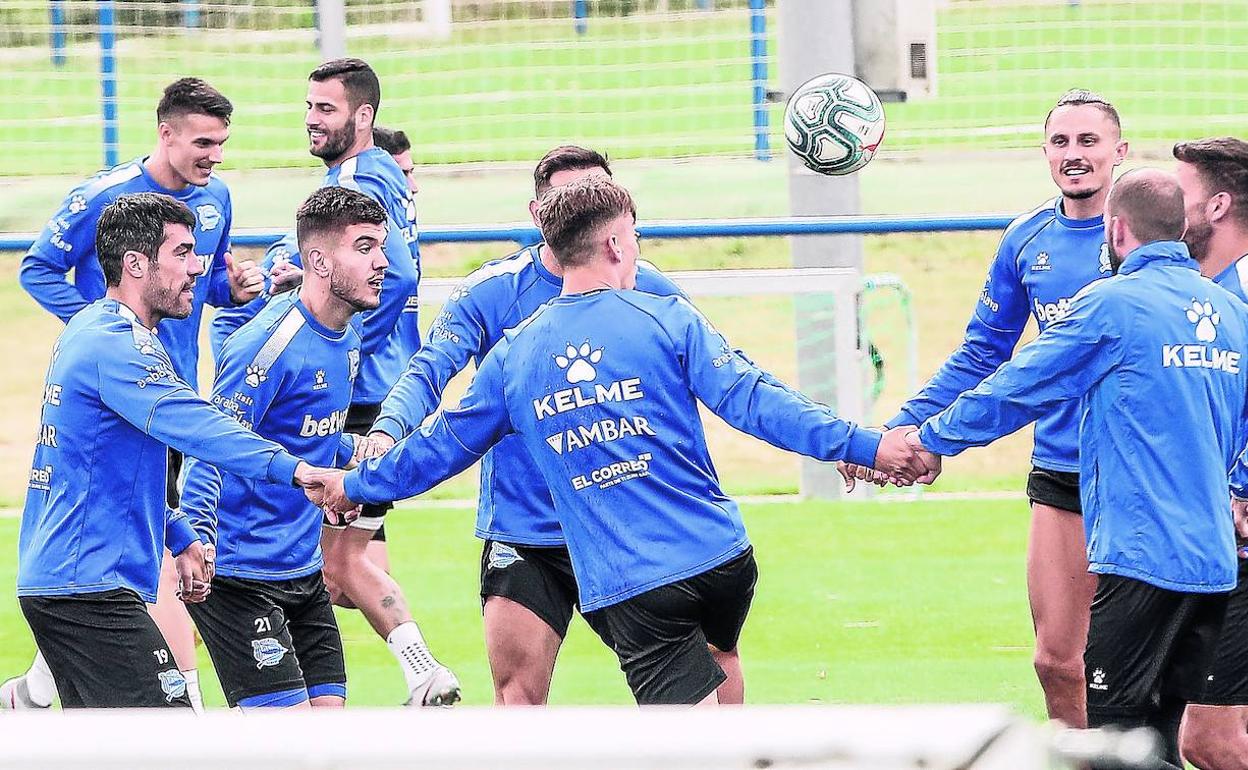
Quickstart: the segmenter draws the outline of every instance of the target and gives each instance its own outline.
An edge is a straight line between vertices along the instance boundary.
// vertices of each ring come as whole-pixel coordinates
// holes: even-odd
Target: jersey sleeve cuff
[[[187,517],[180,512],[174,512],[167,523],[166,532],[166,546],[174,556],[181,554],[189,545],[200,539],[197,533]]]
[[[271,460],[267,472],[267,480],[274,483],[289,484],[293,485],[295,472],[300,460],[287,452],[283,451],[275,454]]]
[[[922,424],[919,429],[919,438],[923,448],[932,453],[943,456],[950,456],[958,454],[967,447],[942,439],[936,432],[930,420]]]
[[[404,425],[395,417],[388,415],[382,415],[373,424],[369,432],[382,432],[389,436],[396,442],[403,438],[407,432],[404,428]]]
[[[856,427],[850,435],[844,459],[848,463],[870,467],[874,467],[878,447],[883,435],[878,431],[866,428]]]
[[[883,426],[887,429],[892,429],[899,426],[906,425],[917,425],[921,424],[922,420],[917,420],[914,416],[903,410],[893,417],[883,423]]]
[[[345,495],[353,502],[359,504],[373,504],[364,498],[367,496],[363,493],[363,482],[360,476],[361,469],[357,468],[345,474],[343,481]]]

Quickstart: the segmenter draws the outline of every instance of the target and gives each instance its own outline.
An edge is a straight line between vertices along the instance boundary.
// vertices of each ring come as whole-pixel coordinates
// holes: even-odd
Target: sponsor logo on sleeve
[[[43,491],[50,491],[51,478],[53,471],[53,466],[49,464],[41,468],[32,468],[30,472],[30,478],[28,486],[32,489]]]
[[[261,367],[253,364],[247,366],[246,372],[244,380],[247,385],[254,388],[267,381],[267,369]]]
[[[87,209],[87,201],[84,195],[80,194],[74,194],[69,201],[68,209],[69,213],[73,215],[81,213]]]

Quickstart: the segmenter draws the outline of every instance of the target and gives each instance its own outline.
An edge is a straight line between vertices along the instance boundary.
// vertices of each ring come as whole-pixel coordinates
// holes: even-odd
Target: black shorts
[[[710,644],[723,652],[735,649],[754,594],[758,574],[752,548],[729,561],[690,578],[659,587],[585,615],[618,655],[622,672],[639,705],[674,704],[698,704],[727,679],[706,645]]]
[[[187,607],[208,650],[230,707],[244,698],[296,689],[307,689],[310,696],[345,693],[346,676],[342,642],[322,575],[318,572],[301,578],[272,581],[215,577],[207,601]]]
[[[1239,563],[1237,587],[1229,595],[1222,631],[1218,638],[1213,659],[1201,692],[1192,702],[1204,705],[1223,706],[1248,706],[1248,561],[1240,559]]]
[[[1032,502],[1076,513],[1082,514],[1079,473],[1048,470],[1033,466],[1027,481],[1026,493]]]
[[[491,596],[507,598],[529,609],[561,637],[565,636],[574,610],[579,608],[578,591],[567,548],[562,546],[546,547],[515,545],[487,539],[484,544],[481,561],[480,590],[482,601]]]
[[[128,588],[68,596],[19,597],[19,604],[53,676],[63,708],[150,707],[190,707],[186,681],[176,665],[168,646],[140,597]]]
[[[349,404],[347,417],[344,426],[345,432],[366,436],[369,432],[381,410],[381,404]],[[373,531],[372,541],[386,542],[383,518],[393,507],[392,502],[375,505],[364,505],[361,510],[361,515],[350,526]],[[322,524],[338,529],[345,528],[341,525],[330,525],[328,519],[324,519]]]
[[[1227,604],[1227,593],[1205,594],[1168,591],[1129,577],[1100,574],[1092,605],[1089,634],[1084,658],[1089,727],[1121,723],[1157,711],[1165,701],[1190,701],[1199,697],[1215,650]]]

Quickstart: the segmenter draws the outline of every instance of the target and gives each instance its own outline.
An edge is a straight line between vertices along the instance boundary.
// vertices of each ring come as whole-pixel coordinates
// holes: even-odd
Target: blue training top
[[[420,258],[414,199],[409,190],[402,171],[390,155],[378,147],[372,147],[326,171],[322,186],[341,186],[364,193],[382,205],[389,215],[389,231],[384,247],[388,262],[379,307],[356,316],[354,321],[362,340],[360,375],[355,385],[354,404],[376,404],[382,402],[410,358],[421,347],[417,292],[420,275]],[[241,308],[218,314],[213,323],[213,345],[219,347],[232,332],[257,314],[267,299],[266,295]],[[292,233],[271,247],[266,259],[269,263],[284,258],[301,265],[296,240]]]
[[[161,340],[180,378],[196,386],[200,322],[205,302],[220,308],[233,307],[224,256],[230,249],[229,233],[232,219],[231,199],[226,185],[215,174],[204,187],[189,185],[181,190],[169,190],[159,186],[143,165],[144,158],[138,158],[102,172],[73,189],[41,232],[21,262],[19,282],[39,304],[65,322],[89,304],[105,296],[105,279],[95,249],[96,226],[103,209],[123,194],[150,192],[166,194],[186,204],[195,216],[194,238],[196,255],[204,264],[204,274],[196,281],[191,315],[184,319],[166,319],[160,323]],[[66,275],[72,270],[75,280],[71,286]]]
[[[1230,512],[1227,475],[1244,448],[1248,410],[1248,371],[1242,358],[1248,350],[1248,304],[1201,276],[1184,243],[1162,241],[1146,244],[1127,255],[1116,277],[1094,283],[1075,297],[1068,313],[978,386],[922,425],[919,435],[925,447],[945,456],[985,444],[1016,430],[1062,403],[1077,403],[1081,415],[1080,446],[1081,497],[1091,572],[1127,576],[1167,590],[1199,593],[1230,591],[1236,584],[1235,536]]]
[[[360,362],[360,339],[353,326],[337,332],[320,324],[298,298],[295,291],[276,298],[254,319],[230,337],[223,351],[211,402],[246,427],[316,465],[326,467],[340,466],[351,458],[353,442],[342,432]],[[217,545],[217,575],[270,581],[297,578],[319,571],[323,563],[320,545],[322,515],[298,487],[220,472],[210,464],[193,460],[187,463],[181,506],[203,541]]]
[[[699,400],[731,425],[777,446],[825,460],[844,459],[869,466],[874,460],[881,434],[839,419],[831,410],[778,385],[734,349],[686,299],[625,290],[608,290],[557,297],[488,352],[461,405],[400,442],[389,452],[346,474],[347,495],[359,502],[387,501],[415,494],[464,469],[509,433],[518,432],[552,493],[577,579],[583,611],[591,611],[713,568],[743,552],[749,545],[737,506],[722,491],[707,448],[697,404]]]
[[[515,327],[561,293],[562,278],[551,273],[541,262],[538,244],[489,263],[470,274],[453,293],[434,322],[425,345],[412,359],[384,403],[374,428],[398,440],[417,428],[438,406],[447,383],[471,361],[478,365],[503,336],[505,330]],[[565,543],[555,512],[551,494],[519,436],[507,436],[482,457],[476,537],[532,546],[559,546]],[[649,263],[638,262],[636,290],[658,295],[682,295],[679,288]]]
[[[73,595],[123,588],[135,591],[144,601],[154,603],[164,546],[177,555],[197,537],[181,511],[169,512],[165,504],[167,445],[240,476],[290,486],[298,460],[283,448],[252,433],[200,398],[177,374],[158,336],[139,323],[131,309],[112,299],[102,299],[72,317],[55,346],[44,389],[40,439],[34,458],[19,538],[18,596]]]

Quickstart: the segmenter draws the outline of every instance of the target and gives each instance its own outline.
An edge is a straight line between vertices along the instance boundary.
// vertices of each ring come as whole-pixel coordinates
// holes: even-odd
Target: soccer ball
[[[861,169],[874,157],[885,133],[885,114],[878,96],[863,82],[849,75],[833,73],[815,77],[798,88],[787,101],[784,117],[784,133],[789,148],[810,169],[826,175],[846,175]]]

